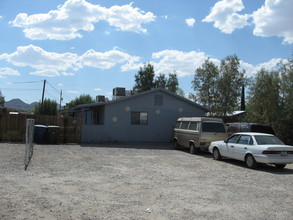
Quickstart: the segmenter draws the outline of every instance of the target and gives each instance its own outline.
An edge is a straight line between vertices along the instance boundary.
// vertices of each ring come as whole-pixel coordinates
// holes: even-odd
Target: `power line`
[[[60,90],[58,90],[47,81],[46,81],[48,85],[52,88],[59,94],[60,92]]]
[[[2,89],[7,90],[11,90],[16,91],[14,90],[21,91],[39,91],[42,89],[22,89],[8,88],[1,88],[2,91]]]

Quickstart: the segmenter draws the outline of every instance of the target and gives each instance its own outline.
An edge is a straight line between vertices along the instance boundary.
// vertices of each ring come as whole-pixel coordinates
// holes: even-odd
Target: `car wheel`
[[[218,148],[214,148],[213,151],[213,158],[216,160],[221,160],[222,158],[222,157]]]
[[[190,153],[193,154],[195,153],[195,148],[194,144],[190,144]]]
[[[173,148],[174,147],[175,150],[179,149],[179,145],[176,139],[174,142]]]
[[[246,166],[249,168],[254,169],[257,167],[257,163],[254,158],[251,154],[250,154],[246,156],[245,159]]]
[[[281,169],[285,168],[286,164],[273,164],[275,165],[277,169]]]

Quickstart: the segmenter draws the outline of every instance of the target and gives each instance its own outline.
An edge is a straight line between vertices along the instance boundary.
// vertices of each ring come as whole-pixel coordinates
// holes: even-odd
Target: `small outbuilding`
[[[162,88],[158,88],[137,94],[128,96],[124,96],[124,93],[114,96],[115,100],[104,102],[99,102],[95,103],[79,105],[73,108],[82,118],[82,127],[81,142],[85,143],[104,142],[169,142],[172,140],[173,128],[176,122],[179,117],[204,117],[208,110],[207,108]],[[118,91],[114,89],[113,91]]]

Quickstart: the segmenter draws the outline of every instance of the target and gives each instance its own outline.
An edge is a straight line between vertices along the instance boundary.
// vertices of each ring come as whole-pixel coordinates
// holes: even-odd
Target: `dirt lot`
[[[251,170],[246,168],[243,163],[231,160],[214,161],[210,154],[192,155],[183,150],[172,150],[170,145],[155,144],[143,145],[100,145],[92,146],[66,145],[35,145],[33,157],[27,171],[24,171],[24,144],[10,144],[0,143],[0,150],[0,219],[124,219],[246,219],[293,219],[293,165],[287,165],[286,169],[279,171],[273,166],[262,166],[257,170]]]

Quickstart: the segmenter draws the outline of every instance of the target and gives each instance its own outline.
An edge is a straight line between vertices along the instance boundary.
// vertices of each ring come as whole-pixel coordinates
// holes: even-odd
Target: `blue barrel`
[[[47,126],[43,125],[35,125],[34,128],[34,143],[39,144],[45,144],[46,142],[46,136],[47,130]]]

